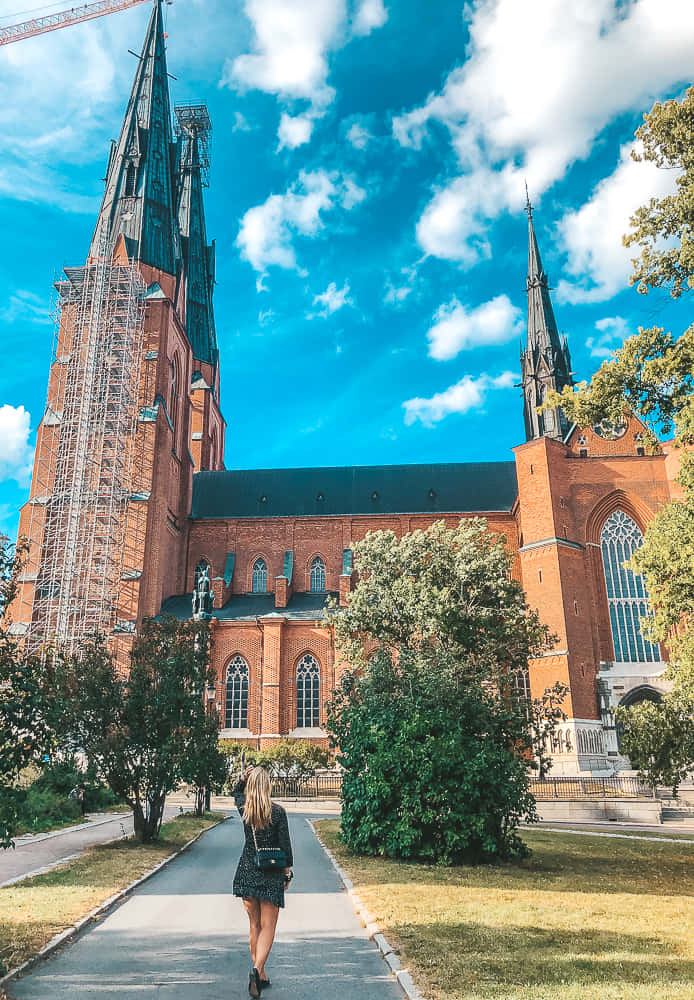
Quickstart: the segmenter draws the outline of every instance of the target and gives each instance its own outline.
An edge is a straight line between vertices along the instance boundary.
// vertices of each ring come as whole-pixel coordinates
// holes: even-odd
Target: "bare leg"
[[[249,918],[249,940],[251,956],[253,961],[254,967],[257,967],[256,959],[257,955],[258,939],[261,929],[261,905],[260,901],[254,898],[244,898],[243,902]]]
[[[279,907],[263,899],[260,903],[260,933],[257,939],[255,959],[255,965],[261,979],[266,979],[265,964],[272,948],[279,911]]]

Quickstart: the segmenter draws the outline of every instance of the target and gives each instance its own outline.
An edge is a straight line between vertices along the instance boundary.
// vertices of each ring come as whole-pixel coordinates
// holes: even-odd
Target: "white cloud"
[[[323,308],[313,315],[315,315],[325,318],[339,310],[345,306],[354,306],[354,302],[350,295],[350,287],[348,282],[346,281],[342,289],[338,289],[335,282],[331,282],[325,292],[319,294],[314,297],[313,302],[314,306],[320,304]]]
[[[595,327],[598,332],[598,336],[586,338],[586,344],[591,356],[603,359],[609,358],[612,354],[624,341],[630,334],[629,323],[624,317],[615,316],[602,318],[595,323]]]
[[[474,308],[463,306],[455,296],[446,304],[442,304],[434,315],[435,324],[428,330],[429,355],[437,360],[449,360],[455,357],[462,351],[485,345],[505,343],[522,331],[523,323],[521,310],[512,304],[507,295],[503,294]]]
[[[243,257],[258,271],[263,272],[270,266],[292,269],[298,268],[293,242],[295,236],[316,237],[325,226],[323,215],[340,207],[347,212],[365,198],[367,194],[352,179],[338,173],[319,169],[311,172],[301,171],[296,182],[282,195],[273,194],[263,203],[248,210],[243,217],[236,243]],[[266,289],[261,280],[257,291]]]
[[[353,147],[360,150],[364,149],[373,137],[369,131],[360,122],[356,121],[349,127],[346,133],[346,137]]]
[[[382,27],[386,22],[388,18],[388,11],[384,5],[383,0],[361,0],[354,19],[353,30],[356,35],[368,35],[375,29]]]
[[[290,99],[304,99],[319,107],[326,107],[331,101],[335,93],[327,84],[328,67],[327,52],[335,44],[346,15],[345,0],[245,0],[244,10],[254,29],[254,52],[242,54],[226,65],[222,83],[260,90]]]
[[[412,291],[412,286],[395,286],[389,279],[386,284],[386,292],[384,298],[384,302],[388,304],[397,305],[402,304]]]
[[[52,323],[49,306],[48,297],[42,297],[28,290],[19,289],[10,296],[7,305],[0,310],[0,320],[5,323],[13,323],[18,321],[36,323],[43,325],[47,325]]]
[[[234,111],[234,123],[231,129],[232,133],[239,131],[250,131],[251,127],[246,118],[240,111]]]
[[[558,300],[574,303],[604,301],[626,286],[631,270],[631,259],[637,255],[637,248],[624,248],[621,237],[629,231],[629,220],[639,206],[648,202],[651,197],[661,198],[674,192],[676,187],[673,172],[657,168],[653,163],[633,160],[630,155],[631,143],[622,147],[618,165],[613,173],[598,184],[587,202],[577,211],[566,214],[558,225],[561,241],[568,255],[567,271],[579,282],[560,281],[557,290]]]
[[[516,378],[513,373],[507,371],[496,377],[492,377],[484,373],[477,377],[466,375],[457,383],[430,398],[415,398],[402,403],[405,413],[405,423],[409,425],[418,420],[426,426],[431,427],[436,423],[453,413],[463,414],[472,409],[482,409],[489,391],[496,389],[509,388],[514,385]]]
[[[31,476],[33,457],[33,450],[29,445],[28,440],[30,432],[30,415],[23,406],[15,407],[5,404],[0,407],[0,481],[13,479],[22,485],[28,485]]]
[[[425,252],[470,266],[490,251],[483,235],[487,221],[521,205],[525,177],[535,200],[562,176],[574,161],[589,156],[595,136],[618,114],[647,107],[652,99],[691,77],[691,51],[694,44],[694,4],[684,4],[679,0],[633,0],[628,4],[597,0],[571,4],[563,0],[535,0],[531,7],[516,0],[480,0],[466,8],[470,37],[464,63],[450,72],[440,92],[431,94],[423,105],[393,119],[393,134],[404,147],[420,148],[433,122],[441,122],[448,130],[461,173],[436,191],[416,230]]]
[[[279,148],[285,148],[294,149],[310,141],[313,128],[313,118],[308,114],[292,116],[283,111],[278,130]]]

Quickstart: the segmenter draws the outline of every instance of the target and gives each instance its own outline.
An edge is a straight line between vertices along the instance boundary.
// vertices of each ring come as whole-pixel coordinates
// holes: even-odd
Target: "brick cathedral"
[[[648,600],[642,579],[622,568],[656,510],[674,496],[678,457],[664,444],[657,455],[645,455],[637,419],[620,426],[571,427],[560,410],[536,413],[546,391],[572,383],[569,347],[559,336],[529,208],[527,348],[521,356],[525,435],[510,461],[340,468],[224,470],[225,423],[220,410],[220,362],[213,315],[214,245],[207,242],[204,208],[209,118],[203,105],[178,107],[172,124],[161,3],[155,2],[119,140],[112,144],[102,204],[85,267],[68,269],[59,287],[61,317],[44,416],[39,427],[31,495],[22,510],[20,529],[33,546],[12,626],[17,634],[68,638],[94,626],[107,631],[116,650],[126,649],[141,619],[166,613],[188,619],[195,611],[210,614],[214,635],[215,692],[207,692],[219,711],[223,735],[267,743],[284,735],[324,740],[324,705],[340,670],[331,633],[320,625],[328,594],[347,603],[352,585],[352,545],[370,530],[391,529],[399,535],[443,520],[452,527],[463,517],[484,516],[491,531],[505,534],[529,602],[559,638],[553,651],[529,665],[529,684],[536,697],[557,680],[567,683],[566,721],[554,745],[554,774],[607,770],[622,765],[610,709],[664,692],[662,651],[642,638],[637,624]]]

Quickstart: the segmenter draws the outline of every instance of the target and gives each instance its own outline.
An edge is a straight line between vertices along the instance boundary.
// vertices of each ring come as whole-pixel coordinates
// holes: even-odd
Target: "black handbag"
[[[284,850],[278,847],[262,848],[258,848],[256,834],[254,828],[252,828],[253,837],[256,851],[254,858],[254,866],[260,871],[268,873],[275,871],[283,872],[287,867],[287,856]]]

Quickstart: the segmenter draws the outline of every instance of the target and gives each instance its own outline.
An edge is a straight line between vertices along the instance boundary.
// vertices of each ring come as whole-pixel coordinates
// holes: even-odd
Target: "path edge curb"
[[[381,957],[385,961],[407,1000],[427,1000],[415,984],[409,971],[402,968],[394,949],[380,931],[378,925],[355,891],[353,883],[324,842],[316,829],[314,821],[308,818],[306,820],[318,842],[330,861],[351,901],[356,915],[379,950]]]
[[[35,954],[0,978],[0,989],[3,989],[38,963],[47,958],[64,944],[77,938],[87,925],[104,915],[111,909],[121,902],[142,884],[150,879],[191,847],[206,833],[227,821],[229,817],[225,818],[202,830],[194,837],[143,875],[129,884],[124,888],[105,900],[72,925],[57,934]]]

